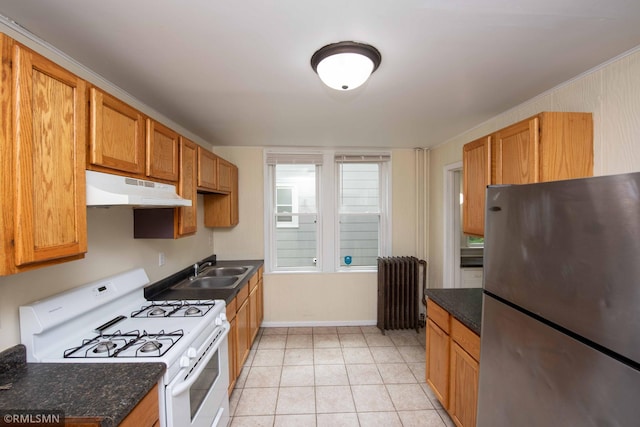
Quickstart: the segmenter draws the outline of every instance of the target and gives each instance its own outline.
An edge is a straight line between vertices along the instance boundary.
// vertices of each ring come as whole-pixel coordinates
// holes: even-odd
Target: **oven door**
[[[228,370],[228,352],[227,337],[230,325],[226,321],[221,328],[217,328],[198,350],[197,363],[189,368],[182,369],[165,389],[165,406],[167,427],[226,427],[229,421],[229,403],[227,391],[229,383]]]

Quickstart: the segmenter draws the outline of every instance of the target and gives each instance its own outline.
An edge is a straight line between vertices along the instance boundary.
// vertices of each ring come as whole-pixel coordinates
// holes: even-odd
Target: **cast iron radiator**
[[[426,268],[427,262],[413,257],[378,257],[378,293],[377,326],[383,332],[389,329],[415,329],[417,333],[420,326],[419,311],[419,289],[420,266],[423,266],[423,288],[426,283]]]

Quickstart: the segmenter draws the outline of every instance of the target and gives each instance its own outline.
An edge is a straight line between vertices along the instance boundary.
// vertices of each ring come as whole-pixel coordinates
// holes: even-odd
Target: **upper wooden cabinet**
[[[492,184],[523,184],[586,177],[593,175],[593,126],[591,113],[544,112],[500,130],[491,135],[469,143],[463,147],[463,191],[464,195],[463,220],[463,233],[482,236],[484,232],[485,186]],[[491,177],[485,182],[488,170]]]
[[[133,175],[144,176],[145,170],[145,117],[140,112],[114,97],[96,88],[90,88],[90,127],[88,168],[108,172],[114,170],[121,171]]]
[[[192,201],[192,207],[183,207],[177,208],[178,218],[177,236],[182,236],[195,234],[197,230],[197,195],[196,186],[197,164],[197,144],[181,136],[180,141],[180,158],[181,162],[180,171],[180,178],[178,187],[178,191],[181,197]]]
[[[467,144],[463,148],[463,191],[464,197],[462,218],[463,220],[463,229],[466,233],[474,235],[482,235],[484,228],[485,210],[484,212],[485,196],[485,188],[491,181],[491,170],[490,166],[491,152],[491,136],[487,136]]]
[[[496,132],[494,139],[495,176],[491,183],[500,184],[522,184],[539,182],[539,117],[533,117],[527,120],[520,122]]]
[[[179,135],[175,132],[167,127],[151,119],[147,119],[146,146],[146,176],[172,182],[177,182],[179,177]]]
[[[86,82],[45,58],[5,36],[0,35],[2,57],[1,106],[2,112],[0,190],[2,194],[0,202],[0,235],[2,242],[0,249],[0,274],[10,274],[41,266],[82,258],[87,249],[85,186],[85,151],[87,122],[86,97]]]
[[[233,177],[232,176],[233,172],[232,171],[235,166],[229,162],[221,158],[218,158],[218,175],[217,190],[221,192],[228,192],[232,191],[232,181]]]
[[[204,212],[205,216],[204,221],[206,227],[231,227],[239,224],[239,219],[238,176],[238,168],[229,162],[230,168],[231,190],[226,194],[204,194]]]
[[[198,146],[197,149],[198,166],[197,183],[198,190],[211,191],[217,191],[218,187],[218,157],[212,152],[207,150],[202,147]]]

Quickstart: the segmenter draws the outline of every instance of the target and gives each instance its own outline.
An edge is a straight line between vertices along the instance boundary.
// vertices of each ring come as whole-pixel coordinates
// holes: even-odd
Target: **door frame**
[[[462,179],[462,172],[463,164],[461,160],[444,166],[443,171],[444,176],[443,205],[444,234],[443,249],[443,288],[459,288],[461,283],[460,256],[460,249],[461,211],[459,195],[459,180],[456,193],[456,173],[460,171],[458,179]]]

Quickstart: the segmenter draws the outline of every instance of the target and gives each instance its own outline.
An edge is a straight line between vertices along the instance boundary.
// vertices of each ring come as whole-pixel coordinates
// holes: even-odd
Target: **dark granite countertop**
[[[238,266],[251,266],[253,270],[248,273],[243,279],[238,286],[232,289],[216,289],[188,288],[172,289],[171,287],[193,274],[193,267],[190,266],[170,276],[145,287],[144,292],[145,298],[149,300],[189,300],[220,299],[224,300],[227,304],[232,301],[238,292],[248,283],[249,279],[253,276],[260,266],[264,264],[263,260],[242,260],[220,261],[216,260],[216,256],[213,255],[198,262],[199,264],[210,261],[217,266],[231,267]]]
[[[481,325],[482,303],[482,288],[458,288],[456,289],[426,289],[425,292],[428,298],[432,300],[446,310],[458,320],[478,335],[480,335]]]
[[[62,410],[66,418],[92,418],[100,420],[102,426],[106,427],[117,426],[154,386],[165,372],[166,366],[162,363],[26,363],[26,353],[24,345],[17,345],[0,353],[0,385],[12,384],[9,390],[0,390],[0,411],[23,410]]]

